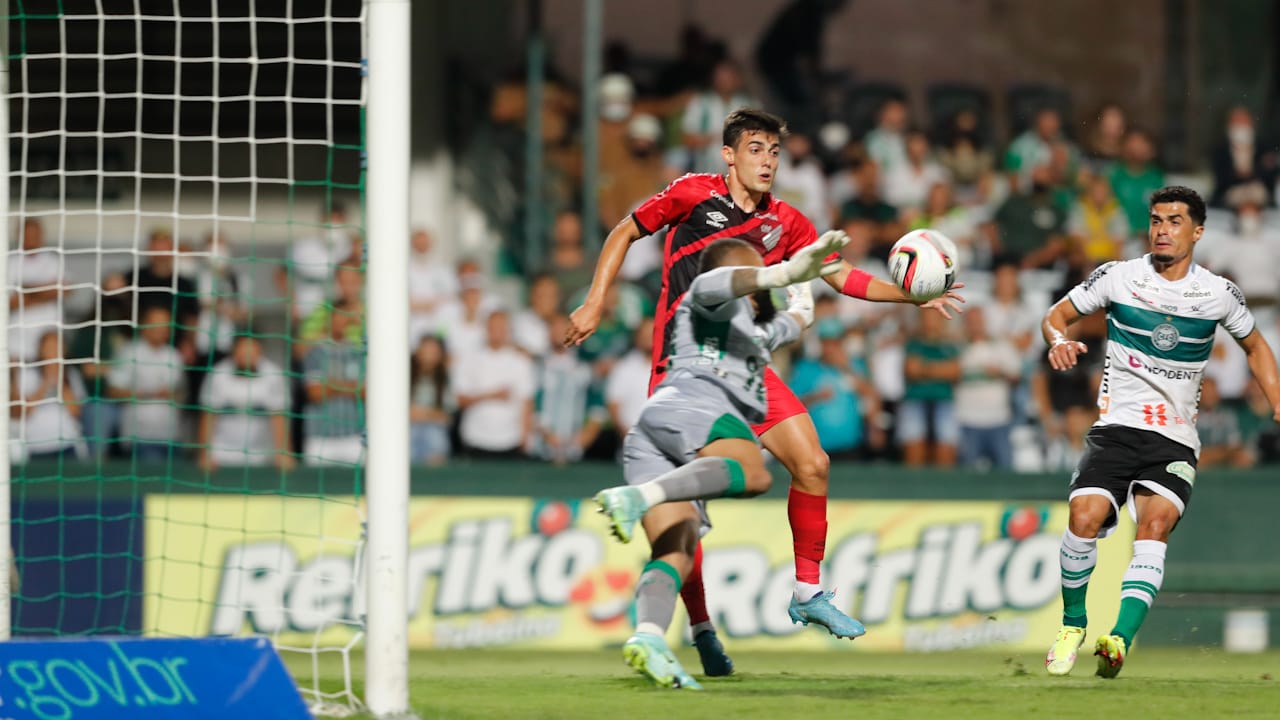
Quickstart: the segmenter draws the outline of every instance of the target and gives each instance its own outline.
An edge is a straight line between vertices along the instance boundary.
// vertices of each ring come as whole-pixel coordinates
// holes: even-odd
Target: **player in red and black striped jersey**
[[[746,240],[761,254],[767,265],[777,264],[817,239],[817,229],[798,210],[770,195],[786,130],[783,120],[761,110],[741,109],[729,114],[724,124],[722,156],[728,167],[725,175],[695,174],[684,176],[653,197],[615,227],[605,242],[587,298],[572,314],[565,343],[578,345],[596,330],[607,291],[613,283],[631,243],[666,226],[662,290],[655,318],[655,335],[651,391],[664,377],[670,318],[697,273],[700,251],[716,239],[730,237]],[[830,604],[831,593],[823,593],[818,570],[825,551],[828,460],[804,406],[772,370],[766,370],[767,416],[755,429],[765,447],[787,468],[793,478],[787,507],[795,549],[796,585],[790,612],[794,621],[821,624],[836,635],[851,637],[849,618]],[[849,297],[886,302],[913,302],[901,289],[844,263],[840,271],[823,279]],[[710,630],[697,559],[681,593],[695,627],[695,642],[700,630]],[[666,529],[686,520],[690,509],[673,503],[644,518],[651,544]],[[922,305],[949,317],[963,299],[950,293]],[[807,287],[793,286],[791,306],[806,303]]]

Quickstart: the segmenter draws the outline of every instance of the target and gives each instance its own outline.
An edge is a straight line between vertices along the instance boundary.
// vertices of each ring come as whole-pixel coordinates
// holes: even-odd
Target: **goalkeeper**
[[[799,339],[802,329],[813,321],[811,305],[803,300],[776,314],[769,291],[839,271],[841,261],[823,262],[849,240],[842,232],[832,230],[779,265],[764,267],[761,255],[748,243],[734,239],[717,240],[703,251],[698,274],[675,312],[669,368],[664,380],[645,405],[640,418],[624,442],[624,471],[628,485],[602,490],[596,498],[619,540],[630,542],[636,521],[642,521],[652,542],[652,555],[641,576],[636,591],[637,632],[622,647],[627,663],[662,687],[700,689],[699,684],[681,666],[664,641],[681,585],[691,569],[699,536],[710,528],[704,501],[712,498],[753,496],[766,492],[772,483],[751,425],[762,421],[766,411],[764,373],[773,350]],[[850,638],[865,631],[853,620]]]

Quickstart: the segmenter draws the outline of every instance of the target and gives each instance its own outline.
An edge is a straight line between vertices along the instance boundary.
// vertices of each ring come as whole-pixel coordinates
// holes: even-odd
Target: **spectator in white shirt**
[[[203,367],[225,357],[231,350],[237,327],[246,320],[249,311],[248,298],[253,297],[252,290],[244,274],[235,269],[229,241],[222,233],[209,233],[205,238],[193,276],[199,303],[199,312],[195,337],[196,365]]]
[[[432,237],[428,231],[420,228],[412,236],[409,263],[409,277],[411,338],[421,337],[435,332],[437,328],[436,316],[442,308],[453,300],[458,291],[458,279],[450,266],[432,253]]]
[[[445,345],[437,336],[427,335],[419,343],[411,361],[410,406],[410,438],[411,462],[415,464],[440,465],[448,459],[451,451],[450,433],[452,396],[449,380],[448,358]]]
[[[948,182],[949,178],[945,169],[931,157],[928,138],[922,130],[911,130],[905,137],[905,161],[887,169],[884,175],[884,200],[899,210],[908,222],[918,214],[925,204],[930,190],[935,184]]]
[[[879,108],[877,126],[867,133],[862,141],[868,155],[882,170],[882,177],[887,177],[888,173],[906,161],[905,132],[909,122],[909,115],[906,103],[900,99],[892,98],[885,101]]]
[[[166,460],[179,435],[180,418],[176,400],[180,398],[184,385],[184,368],[181,354],[170,344],[171,330],[171,313],[167,308],[152,306],[144,310],[136,339],[122,349],[108,375],[111,397],[124,400],[121,421],[121,439],[124,444],[131,445],[137,459],[147,461]]]
[[[551,341],[548,330],[550,321],[560,312],[561,300],[561,289],[558,281],[552,273],[540,273],[529,282],[528,301],[529,307],[516,313],[512,320],[513,337],[515,345],[533,357],[543,356],[551,350]]]
[[[446,306],[441,313],[440,332],[449,346],[453,357],[462,364],[484,346],[486,335],[486,319],[495,306],[495,301],[485,293],[486,281],[483,275],[476,273],[459,273],[461,289],[458,300]],[[410,337],[410,342],[416,342],[419,338]]]
[[[603,407],[591,401],[593,375],[591,366],[579,358],[575,348],[565,346],[562,341],[569,328],[567,316],[559,314],[552,318],[548,328],[550,351],[535,363],[536,383],[534,431],[532,454],[557,464],[563,464],[581,459],[585,450],[598,436],[603,424]]]
[[[332,280],[335,269],[353,254],[353,238],[345,207],[340,203],[334,203],[323,217],[320,231],[316,234],[296,239],[290,245],[288,258],[277,274],[277,281],[285,294],[291,296],[293,301],[292,312],[294,321],[299,323],[330,297]]]
[[[458,406],[462,414],[460,425],[460,439],[467,453],[476,457],[524,457],[532,440],[535,381],[532,362],[511,344],[508,317],[506,311],[498,310],[489,314],[486,323],[486,341],[480,348],[464,359],[458,359],[453,376]]]
[[[998,470],[1012,468],[1011,432],[1013,419],[1012,388],[1021,378],[1022,362],[1015,348],[1006,338],[989,336],[982,306],[968,308],[964,316],[969,342],[960,354],[961,377],[955,395],[956,419],[960,426],[960,464],[973,467],[985,461]]]
[[[774,182],[772,191],[775,196],[797,208],[818,228],[828,228],[832,221],[832,210],[828,201],[827,181],[821,165],[813,152],[813,143],[809,136],[799,132],[793,132],[784,141],[784,154]]]
[[[200,465],[209,471],[221,466],[260,466],[272,463],[286,471],[294,466],[285,412],[290,404],[288,383],[279,366],[262,356],[261,344],[248,334],[235,337],[231,355],[217,363],[205,380],[201,395],[202,414],[199,427]]]
[[[685,109],[682,122],[683,144],[689,154],[690,163],[687,169],[693,172],[720,173],[725,168],[721,156],[723,126],[725,119],[730,112],[744,106],[754,106],[758,104],[745,90],[741,67],[736,61],[730,58],[722,58],[714,67],[711,73],[709,88],[691,97]]]
[[[13,428],[15,437],[21,442],[27,459],[73,460],[86,454],[79,423],[80,405],[85,393],[78,371],[63,364],[60,334],[56,331],[49,331],[40,337],[35,365],[13,366],[17,374],[10,391],[15,401],[11,406],[11,416],[18,421]]]
[[[654,320],[646,318],[634,329],[633,348],[615,363],[608,376],[605,391],[605,402],[617,434],[623,438],[635,424],[647,399],[652,363]]]
[[[56,329],[61,318],[59,300],[61,292],[62,262],[57,249],[45,247],[43,227],[37,218],[26,218],[22,225],[21,249],[10,251],[8,260],[9,308],[10,315],[8,332],[10,356],[22,360],[32,360],[38,355],[40,338],[49,330]]]

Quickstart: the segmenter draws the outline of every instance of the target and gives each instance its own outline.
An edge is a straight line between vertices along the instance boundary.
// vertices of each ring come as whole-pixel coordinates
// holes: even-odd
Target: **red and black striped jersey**
[[[681,299],[697,275],[701,251],[716,239],[735,238],[751,243],[761,254],[766,265],[772,265],[787,259],[800,249],[814,242],[817,237],[816,228],[805,216],[788,204],[765,193],[755,211],[747,212],[737,206],[730,195],[725,176],[713,174],[687,174],[671,183],[666,189],[652,197],[635,210],[632,217],[643,234],[650,234],[665,226],[671,226],[664,243],[662,288],[655,316],[652,390],[660,377],[669,349],[669,323]]]

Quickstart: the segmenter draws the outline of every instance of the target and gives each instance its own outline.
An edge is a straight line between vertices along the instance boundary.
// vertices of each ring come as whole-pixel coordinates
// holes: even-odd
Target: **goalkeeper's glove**
[[[799,251],[786,261],[759,270],[757,276],[757,285],[761,288],[782,288],[796,283],[805,282],[838,272],[841,266],[839,258],[830,262],[824,262],[831,254],[839,251],[850,240],[843,231],[833,230],[823,234],[813,243]]]
[[[802,318],[802,327],[807,328],[814,322],[814,301],[809,281],[788,286],[786,290],[788,304],[786,308],[786,312],[794,314]]]

